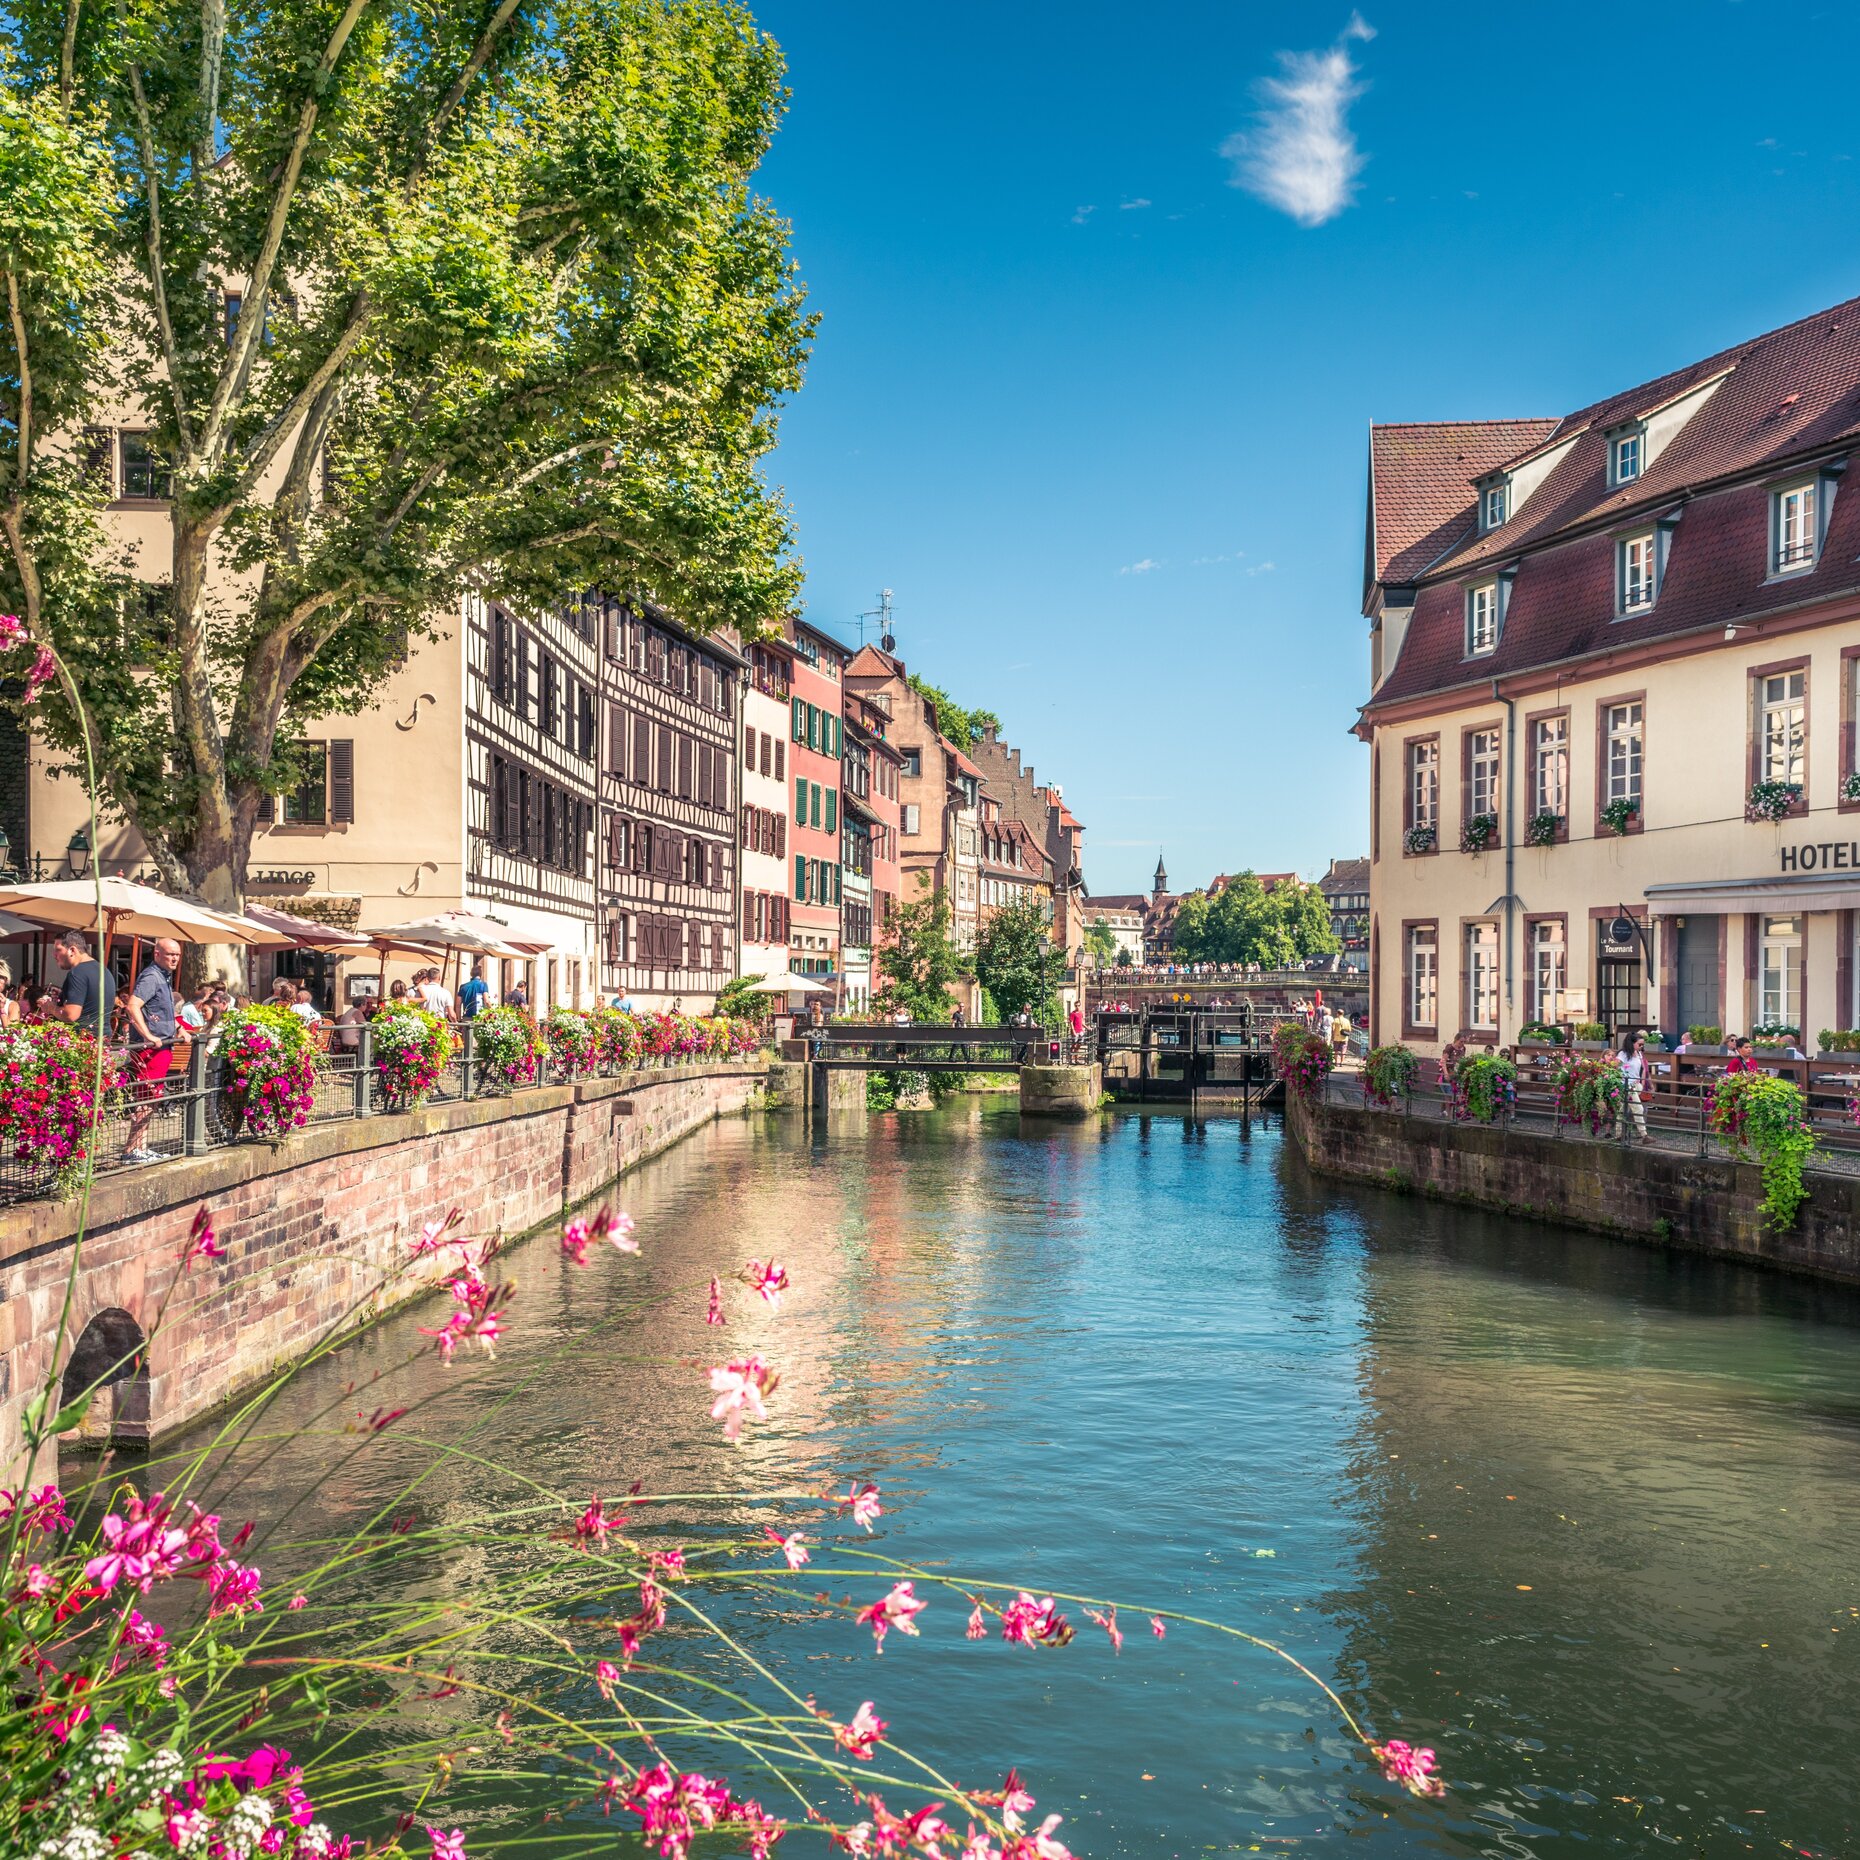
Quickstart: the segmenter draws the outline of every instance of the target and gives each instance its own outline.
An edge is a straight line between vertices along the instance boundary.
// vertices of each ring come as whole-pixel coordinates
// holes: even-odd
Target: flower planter
[[[1571,1043],[1571,1050],[1575,1051],[1597,1053],[1611,1051],[1611,1043],[1607,1041],[1576,1041]]]

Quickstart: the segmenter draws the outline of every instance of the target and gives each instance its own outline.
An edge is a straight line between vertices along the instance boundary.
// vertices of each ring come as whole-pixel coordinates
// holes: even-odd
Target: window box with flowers
[[[1476,854],[1483,853],[1496,840],[1498,829],[1498,816],[1493,813],[1481,813],[1469,817],[1463,824],[1460,839],[1460,849],[1464,852]]]
[[[1626,836],[1639,814],[1639,804],[1635,798],[1621,797],[1608,802],[1601,811],[1601,824],[1617,837]]]
[[[1802,797],[1802,784],[1782,781],[1766,780],[1753,784],[1747,795],[1746,818],[1751,821],[1777,823],[1788,817]]]
[[[1533,815],[1526,824],[1525,835],[1527,844],[1539,847],[1554,846],[1562,836],[1565,817],[1553,811],[1543,810]]]
[[[1438,833],[1436,826],[1430,824],[1409,826],[1404,835],[1404,850],[1407,855],[1416,856],[1434,853],[1437,849]]]
[[[1842,800],[1851,803],[1860,802],[1860,769],[1856,769],[1845,777],[1842,784],[1841,795]]]

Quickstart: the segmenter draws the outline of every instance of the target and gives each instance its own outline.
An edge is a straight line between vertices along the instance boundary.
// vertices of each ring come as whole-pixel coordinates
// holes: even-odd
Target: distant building
[[[791,727],[792,650],[784,639],[753,642],[748,649],[750,680],[744,691],[743,767],[738,840],[742,863],[738,974],[747,977],[773,978],[788,973],[791,876],[788,863],[789,796],[787,758]]]
[[[841,936],[846,1005],[851,1008],[866,1008],[882,983],[875,966],[875,950],[899,902],[901,874],[898,840],[900,756],[885,739],[889,716],[878,700],[848,689],[845,696],[842,783],[842,850],[843,890]]]
[[[790,759],[793,808],[790,842],[793,872],[790,946],[792,971],[822,980],[840,997],[841,910],[844,890],[841,859],[840,794],[842,776],[844,648],[829,635],[801,621],[791,620],[786,626],[794,657],[790,703]]]
[[[1088,929],[1102,921],[1112,934],[1116,947],[1106,966],[1137,966],[1144,961],[1144,926],[1148,901],[1140,893],[1120,896],[1093,897],[1085,901],[1080,912]]]
[[[1345,968],[1367,970],[1369,935],[1370,863],[1367,857],[1332,861],[1329,871],[1317,883],[1329,909],[1331,930],[1341,945]]]

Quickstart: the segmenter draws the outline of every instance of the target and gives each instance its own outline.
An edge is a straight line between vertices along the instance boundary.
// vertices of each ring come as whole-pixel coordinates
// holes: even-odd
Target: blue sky
[[[890,585],[906,662],[968,703],[992,706],[1042,777],[1057,780],[1087,828],[1087,881],[1100,894],[1145,887],[1160,843],[1178,889],[1241,866],[1305,871],[1368,849],[1366,755],[1345,733],[1364,694],[1366,652],[1360,606],[1366,431],[1370,420],[1554,414],[1860,291],[1860,126],[1849,97],[1860,48],[1860,8],[1710,0],[1684,5],[1251,5],[883,6],[761,0],[756,15],[787,51],[794,105],[760,185],[793,222],[796,254],[823,322],[807,386],[786,413],[772,472],[795,505],[810,620],[856,638],[854,617]]]

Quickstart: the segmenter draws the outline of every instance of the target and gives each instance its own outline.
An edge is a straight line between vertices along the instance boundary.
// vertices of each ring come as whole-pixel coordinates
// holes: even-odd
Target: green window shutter
[[[824,829],[830,834],[837,830],[837,790],[827,789],[825,796],[825,808]]]
[[[797,774],[796,783],[796,796],[795,815],[796,825],[806,825],[808,782]]]
[[[842,900],[842,868],[836,864],[833,868],[834,883],[833,885],[834,901],[838,905]]]
[[[806,740],[808,748],[817,750],[819,746],[820,713],[817,707],[811,703],[807,705]]]
[[[792,709],[792,731],[794,740],[798,743],[805,739],[805,703],[800,697],[796,696],[791,699]]]
[[[819,783],[810,783],[809,825],[818,829],[821,824],[821,807],[822,791]]]
[[[798,901],[806,901],[806,870],[807,862],[804,855],[796,854],[795,861],[794,897]]]

